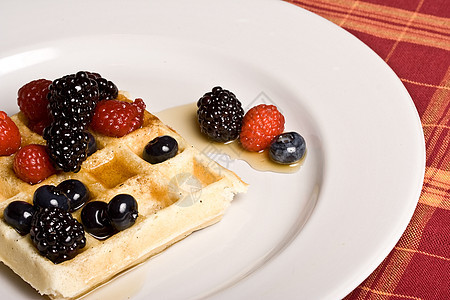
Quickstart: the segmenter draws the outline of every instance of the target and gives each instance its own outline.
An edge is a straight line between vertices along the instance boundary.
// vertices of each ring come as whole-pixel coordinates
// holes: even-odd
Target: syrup
[[[196,102],[188,104],[174,107],[161,111],[157,115],[163,122],[172,128],[185,138],[188,142],[205,154],[215,160],[223,166],[228,168],[228,163],[232,160],[240,159],[246,162],[254,169],[260,171],[268,171],[280,173],[293,173],[299,170],[304,161],[306,155],[297,163],[289,165],[284,165],[273,162],[268,155],[268,151],[256,152],[252,152],[244,150],[238,141],[234,141],[226,143],[222,143],[214,142],[210,140],[200,132],[196,115],[197,109]]]

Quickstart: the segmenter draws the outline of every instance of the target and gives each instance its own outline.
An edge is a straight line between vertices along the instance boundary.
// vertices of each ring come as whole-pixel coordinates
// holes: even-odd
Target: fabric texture
[[[346,300],[365,299],[450,299],[450,0],[285,0],[315,13],[335,23],[350,32],[375,51],[396,73],[410,93],[421,119],[426,143],[426,166],[425,177],[421,195],[415,212],[406,230],[396,246],[372,274],[344,299]]]

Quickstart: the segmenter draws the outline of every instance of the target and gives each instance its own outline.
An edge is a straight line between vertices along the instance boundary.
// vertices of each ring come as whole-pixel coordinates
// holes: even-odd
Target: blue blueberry
[[[25,235],[29,233],[31,228],[31,223],[34,212],[34,207],[30,203],[23,201],[12,201],[4,210],[4,218],[6,223],[15,228],[18,233],[22,235]]]
[[[70,179],[62,182],[57,186],[57,189],[68,197],[69,200],[70,212],[73,212],[83,206],[90,198],[90,194],[88,189],[81,181],[74,179]]]
[[[297,162],[301,160],[305,154],[306,148],[306,143],[304,139],[301,135],[296,132],[286,132],[288,133],[283,133],[274,138],[270,146],[269,151],[269,155],[272,160],[277,163],[282,164],[292,164]]]
[[[60,191],[60,189],[52,185],[44,185],[35,190],[33,197],[33,203],[35,207],[39,207],[43,208],[50,207],[57,207],[65,211],[69,211],[70,207],[69,199],[66,194]]]
[[[155,164],[163,162],[173,157],[177,154],[178,150],[178,143],[173,137],[165,135],[166,136],[161,136],[157,137],[148,143],[145,147],[143,153],[143,159],[152,164]]]
[[[97,150],[97,145],[94,137],[90,132],[86,131],[85,133],[87,134],[88,138],[88,148],[87,155],[89,156],[96,152]]]
[[[137,202],[134,197],[128,194],[119,194],[112,198],[108,204],[107,212],[111,222],[112,226],[119,231],[123,230],[132,226],[135,222],[138,216],[138,206]]]
[[[98,201],[91,201],[82,209],[81,214],[81,220],[84,226],[85,230],[93,236],[98,239],[105,239],[113,235],[116,231],[112,225],[107,213],[108,205],[106,202]]]

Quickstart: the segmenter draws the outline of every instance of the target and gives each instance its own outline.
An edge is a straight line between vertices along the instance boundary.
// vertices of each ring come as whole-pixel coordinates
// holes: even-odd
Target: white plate
[[[16,97],[17,89],[26,82],[42,77],[51,79],[80,70],[97,71],[136,97],[144,98],[150,111],[156,112],[172,106],[195,101],[216,84],[235,92],[246,107],[257,102],[272,102],[281,108],[287,118],[287,129],[299,131],[308,143],[308,158],[299,173],[288,175],[256,172],[241,161],[225,162],[251,184],[249,194],[238,196],[221,223],[196,233],[144,264],[96,291],[88,299],[112,298],[149,299],[195,299],[208,297],[218,299],[337,299],[343,297],[370,274],[395,245],[410,220],[419,196],[424,172],[424,141],[419,119],[409,95],[397,77],[378,56],[350,34],[316,15],[282,1],[206,1],[79,1],[75,2],[37,1],[3,3],[0,15],[0,108],[11,114],[17,112]],[[12,299],[37,298],[36,293],[8,269],[1,266],[0,285],[3,296]]]

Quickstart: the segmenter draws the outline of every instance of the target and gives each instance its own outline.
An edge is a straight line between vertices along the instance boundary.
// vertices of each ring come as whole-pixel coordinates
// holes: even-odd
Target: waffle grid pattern
[[[163,250],[178,240],[183,238],[193,231],[207,226],[218,221],[235,193],[245,191],[246,185],[233,173],[221,167],[199,151],[186,143],[184,139],[154,116],[146,111],[144,117],[144,124],[141,128],[121,138],[112,138],[93,133],[97,143],[98,150],[83,163],[81,171],[77,173],[58,173],[35,185],[29,185],[16,177],[12,169],[13,156],[0,158],[0,231],[3,247],[0,246],[0,259],[42,293],[49,294],[51,298],[69,298],[78,296],[120,272]],[[91,200],[108,201],[118,194],[125,193],[133,195],[138,202],[139,216],[135,225],[103,241],[98,240],[86,233],[86,246],[74,259],[55,265],[40,255],[32,245],[29,235],[21,236],[3,221],[3,209],[13,200],[24,200],[31,203],[34,191],[40,186],[46,184],[56,185],[69,178],[79,179],[90,189]],[[177,156],[154,166],[142,159],[142,152],[145,145],[154,138],[163,135],[169,135],[175,138],[180,146]],[[22,136],[22,146],[32,143],[46,144],[42,137],[30,131],[21,112],[11,117],[18,126]],[[66,276],[77,276],[79,282],[68,288],[62,286],[61,272],[65,272]],[[25,279],[21,265],[29,263],[37,266],[32,274]],[[94,270],[85,270],[93,259],[101,266]],[[7,247],[13,248],[17,259],[6,258],[10,251]],[[34,277],[45,276],[48,282],[42,283]],[[72,214],[80,221],[80,209]],[[217,193],[222,193],[222,197],[217,198]],[[102,272],[102,276],[98,277],[97,271]]]

